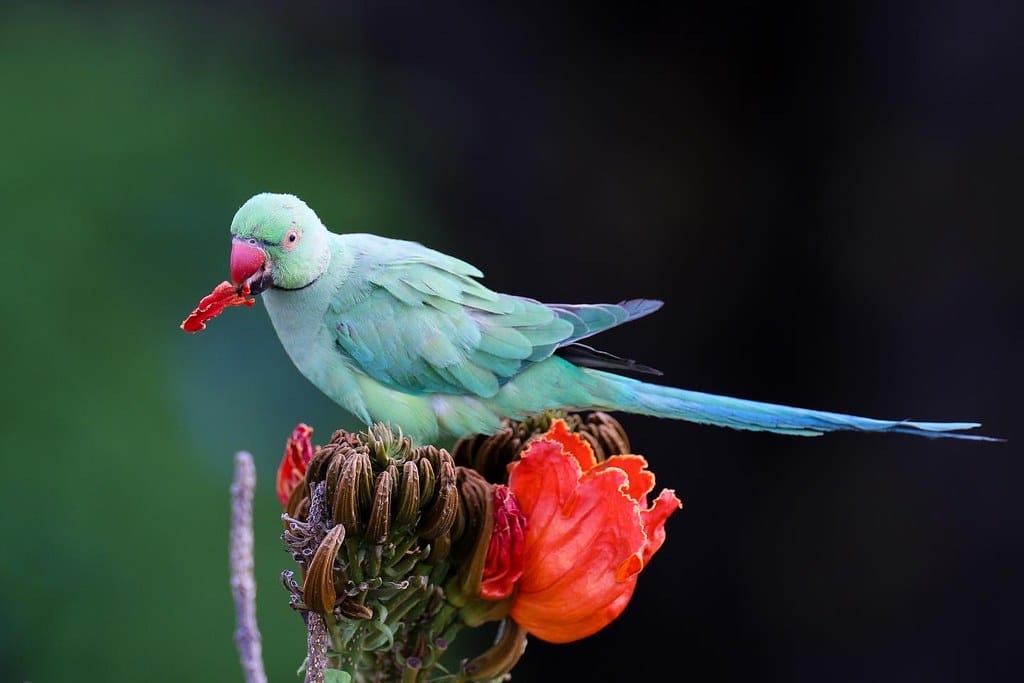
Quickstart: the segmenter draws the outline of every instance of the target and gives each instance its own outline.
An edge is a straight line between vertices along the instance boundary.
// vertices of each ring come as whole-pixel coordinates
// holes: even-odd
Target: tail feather
[[[815,436],[834,431],[851,431],[905,433],[934,438],[952,438],[983,441],[1002,441],[995,438],[958,432],[979,427],[981,423],[965,422],[924,422],[908,420],[884,420],[741,399],[657,385],[601,371],[586,369],[586,373],[596,380],[597,392],[611,402],[610,409],[752,431],[765,431],[790,435]]]

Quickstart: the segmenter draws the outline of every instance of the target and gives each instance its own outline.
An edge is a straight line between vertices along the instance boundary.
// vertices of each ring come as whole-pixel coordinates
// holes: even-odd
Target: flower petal
[[[646,496],[653,490],[655,483],[655,477],[653,473],[647,470],[648,464],[645,458],[639,455],[626,454],[612,456],[596,467],[601,468],[607,468],[612,467],[620,469],[626,473],[629,482],[628,495],[640,504],[646,505]]]
[[[542,439],[531,443],[523,453],[520,460],[509,466],[509,484],[523,513],[529,520],[530,525],[536,532],[546,526],[575,493],[582,472],[576,460],[565,456],[561,446],[554,442]]]
[[[636,455],[615,455],[599,465],[590,447],[582,438],[570,432],[565,421],[555,420],[547,434],[529,444],[517,461],[509,466],[509,488],[526,519],[522,575],[514,591],[510,589],[503,574],[496,580],[495,598],[512,597],[511,617],[536,637],[552,642],[568,642],[595,633],[616,618],[626,607],[634,591],[638,574],[665,540],[665,520],[682,505],[672,491],[663,491],[648,509],[646,496],[654,489],[655,479],[643,457]],[[497,566],[510,562],[507,551],[499,544],[493,546]]]
[[[501,600],[509,597],[524,571],[524,550],[526,519],[510,489],[506,486],[497,485],[494,492],[495,524],[491,537],[479,593],[481,597],[490,600]]]
[[[254,305],[256,299],[248,297],[250,290],[248,285],[237,286],[229,282],[225,281],[215,287],[210,294],[202,298],[197,306],[180,325],[181,330],[191,333],[196,333],[206,328],[206,321],[216,317],[227,307],[244,305],[250,307]]]
[[[665,540],[666,534],[664,526],[666,521],[673,513],[682,508],[682,503],[673,490],[669,489],[663,489],[657,498],[651,508],[641,511],[644,529],[648,538],[642,554],[643,565],[645,566],[653,555],[661,547]]]
[[[284,455],[277,471],[276,488],[277,495],[282,506],[287,506],[291,493],[302,480],[313,454],[313,447],[311,441],[313,429],[304,423],[300,423],[293,431],[286,444]]]
[[[596,457],[590,445],[580,436],[569,431],[568,425],[564,419],[554,419],[548,432],[540,438],[559,443],[564,451],[574,457],[584,472],[593,468],[597,463]]]
[[[586,636],[604,627],[623,610],[634,587],[636,574],[643,565],[641,552],[647,541],[637,503],[625,493],[630,482],[625,472],[617,468],[602,468],[581,474],[576,457],[569,457],[551,441],[541,440],[531,445],[511,471],[509,484],[527,518],[525,568],[511,613],[514,619],[537,637],[554,642],[566,642]]]

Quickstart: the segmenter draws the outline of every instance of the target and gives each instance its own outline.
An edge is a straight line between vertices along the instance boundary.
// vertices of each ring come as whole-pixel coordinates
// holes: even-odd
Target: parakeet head
[[[253,294],[258,293],[272,286],[284,289],[300,289],[312,283],[327,269],[330,259],[328,232],[314,212],[298,197],[286,194],[262,193],[252,197],[239,208],[231,224],[233,240],[230,262],[231,280],[236,285],[248,283]]]

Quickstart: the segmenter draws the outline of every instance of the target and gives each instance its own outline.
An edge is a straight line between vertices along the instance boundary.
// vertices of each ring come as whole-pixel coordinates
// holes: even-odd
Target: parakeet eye
[[[282,243],[283,248],[290,250],[296,246],[300,237],[298,230],[293,228],[288,231]]]

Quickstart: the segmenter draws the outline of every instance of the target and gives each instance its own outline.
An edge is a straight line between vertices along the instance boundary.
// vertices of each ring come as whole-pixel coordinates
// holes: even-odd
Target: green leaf
[[[351,675],[344,671],[333,669],[329,669],[324,672],[324,683],[351,683],[352,679]]]

